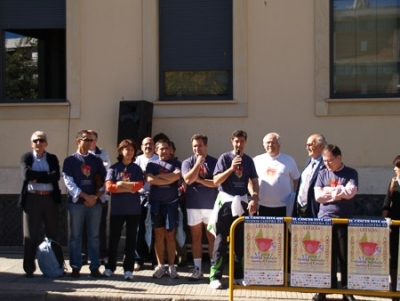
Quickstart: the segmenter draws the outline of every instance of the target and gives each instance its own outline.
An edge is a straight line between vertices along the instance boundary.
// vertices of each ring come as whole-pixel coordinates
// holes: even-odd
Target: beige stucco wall
[[[345,112],[331,114],[333,106],[327,109],[324,93],[327,89],[326,82],[318,80],[326,77],[326,60],[327,38],[318,29],[328,22],[320,17],[326,15],[327,6],[316,0],[234,0],[234,100],[226,102],[208,102],[158,103],[158,49],[157,0],[67,0],[67,92],[68,104],[46,105],[0,105],[0,136],[5,147],[0,158],[0,190],[4,193],[18,193],[21,183],[18,172],[20,155],[29,149],[29,139],[32,132],[37,129],[45,130],[49,137],[49,151],[57,154],[62,163],[66,155],[75,151],[74,136],[79,129],[94,128],[99,134],[99,145],[107,149],[113,159],[117,137],[118,106],[120,100],[146,100],[154,102],[153,134],[163,131],[177,144],[179,158],[183,159],[191,154],[189,139],[194,132],[206,133],[209,137],[209,153],[216,156],[230,149],[230,133],[237,128],[248,131],[247,153],[252,156],[263,152],[261,142],[264,135],[272,130],[282,135],[282,151],[293,156],[301,169],[306,159],[305,140],[313,132],[322,132],[330,142],[339,145],[342,150],[345,163],[358,169],[360,176],[360,193],[385,193],[388,180],[392,176],[391,161],[400,150],[396,137],[399,116],[382,113],[377,116],[373,116],[382,105],[372,102],[372,109],[360,115],[360,106],[346,107]]]

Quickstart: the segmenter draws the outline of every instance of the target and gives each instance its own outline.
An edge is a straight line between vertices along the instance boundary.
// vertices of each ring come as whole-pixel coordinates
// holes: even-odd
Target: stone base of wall
[[[8,247],[19,246],[23,246],[23,226],[22,228],[23,215],[22,208],[18,208],[18,199],[19,195],[11,194],[2,194],[0,197],[0,247],[6,246]],[[67,246],[68,242],[68,230],[67,217],[68,219],[67,210],[66,195],[64,195],[63,200],[59,207],[60,211],[59,232],[59,243],[63,246]],[[44,229],[42,232],[44,237]]]
[[[17,248],[23,246],[22,214],[22,209],[17,206],[19,196],[14,194],[4,194],[0,196],[0,247]],[[354,216],[358,218],[379,218],[381,215],[381,209],[385,195],[369,195],[361,194],[356,196]],[[63,201],[60,205],[60,227],[59,231],[60,243],[63,247],[68,245],[68,219],[66,195],[63,196]],[[190,241],[190,233],[187,234]]]

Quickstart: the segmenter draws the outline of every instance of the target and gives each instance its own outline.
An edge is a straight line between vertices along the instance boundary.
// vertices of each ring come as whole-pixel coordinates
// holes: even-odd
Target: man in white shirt
[[[147,215],[147,208],[148,196],[150,188],[150,183],[145,182],[144,186],[139,192],[141,196],[142,215],[139,224],[137,236],[136,252],[134,270],[138,271],[143,267],[144,261],[150,254],[149,250],[150,246],[148,246],[145,238],[146,234],[146,229],[145,222]],[[158,155],[155,152],[155,147],[153,139],[151,137],[147,137],[142,140],[141,149],[143,153],[136,158],[135,163],[140,166],[144,173],[148,162],[158,159]],[[150,228],[149,231],[153,231]]]
[[[292,200],[294,196],[294,191],[296,191],[300,175],[296,164],[293,158],[286,154],[280,152],[281,143],[279,134],[275,133],[268,133],[263,139],[263,143],[266,153],[257,156],[253,159],[259,179],[259,216],[273,216],[282,217],[286,216],[286,207],[289,203],[292,204]]]

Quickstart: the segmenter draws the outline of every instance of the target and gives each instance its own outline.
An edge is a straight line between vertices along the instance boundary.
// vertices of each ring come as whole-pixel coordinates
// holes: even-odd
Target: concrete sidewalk
[[[29,279],[24,276],[22,265],[22,252],[0,250],[0,300],[12,301],[17,300],[41,301],[48,300],[101,300],[114,301],[118,300],[131,301],[142,301],[146,300],[163,301],[198,301],[213,300],[217,301],[228,300],[228,289],[213,290],[208,287],[208,279],[209,265],[205,266],[205,278],[196,282],[190,282],[188,279],[191,266],[183,268],[177,268],[180,278],[172,279],[167,276],[160,279],[152,278],[153,270],[150,264],[145,265],[144,269],[134,273],[134,280],[129,282],[123,279],[123,269],[119,265],[114,275],[109,278],[94,279],[89,276],[89,270],[87,265],[81,269],[81,278],[77,279],[66,277],[52,279],[43,277],[39,269],[35,272],[35,276]],[[234,301],[299,300],[311,300],[313,293],[304,293],[276,291],[242,290],[234,290]],[[367,300],[391,300],[386,298],[355,296],[358,301]],[[328,300],[342,300],[342,295],[328,295]],[[227,280],[225,276],[222,282],[227,288]],[[102,272],[105,267],[101,267]]]

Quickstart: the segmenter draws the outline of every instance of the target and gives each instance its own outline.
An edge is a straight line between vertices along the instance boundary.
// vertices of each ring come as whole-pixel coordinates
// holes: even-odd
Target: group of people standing
[[[281,138],[278,133],[269,133],[263,139],[264,153],[253,158],[244,153],[248,134],[241,130],[234,131],[231,136],[232,149],[224,153],[218,159],[208,155],[208,137],[201,134],[194,134],[191,139],[193,154],[181,163],[174,155],[174,148],[167,136],[163,134],[144,138],[141,146],[142,154],[138,156],[139,148],[134,141],[125,138],[117,147],[117,163],[110,165],[108,153],[96,147],[97,133],[89,130],[83,130],[76,135],[77,151],[63,161],[62,176],[68,191],[68,209],[70,217],[70,263],[73,277],[79,278],[82,264],[82,238],[87,235],[87,254],[90,260],[91,276],[96,278],[105,276],[110,277],[116,269],[118,245],[124,224],[126,224],[126,240],[123,266],[125,279],[133,280],[133,272],[140,269],[143,264],[143,252],[139,250],[143,243],[137,243],[138,239],[145,242],[146,230],[145,221],[151,219],[154,251],[157,262],[153,277],[158,278],[168,275],[172,278],[179,277],[174,264],[176,253],[176,233],[179,226],[179,193],[184,189],[187,220],[191,235],[194,266],[190,279],[195,280],[202,278],[202,229],[207,228],[207,237],[211,261],[210,288],[220,289],[228,245],[227,240],[232,222],[240,216],[252,215],[281,217],[286,216],[318,218],[351,218],[354,210],[354,199],[358,186],[358,176],[357,171],[343,164],[341,151],[338,146],[327,143],[323,135],[314,133],[305,141],[309,158],[303,171],[299,172],[295,160],[290,156],[280,152]],[[47,152],[47,138],[45,132],[37,131],[32,134],[31,143],[33,150],[21,156],[21,165],[24,182],[20,202],[24,210],[24,268],[27,277],[32,277],[35,270],[35,254],[38,243],[40,224],[44,223],[46,236],[58,240],[58,204],[62,200],[59,187],[60,169],[57,157]],[[333,225],[332,238],[332,287],[337,287],[337,260],[340,266],[342,288],[347,286],[347,225]],[[400,196],[400,156],[394,160],[396,176],[391,182],[383,211],[383,216],[398,217],[392,209],[398,207]],[[243,223],[236,230],[234,284],[246,285],[243,274]],[[105,225],[108,207],[108,194],[111,200],[108,250],[104,273],[100,272],[101,243]],[[325,294],[315,294],[312,301],[326,300]],[[355,300],[352,295],[343,295],[343,300]]]

